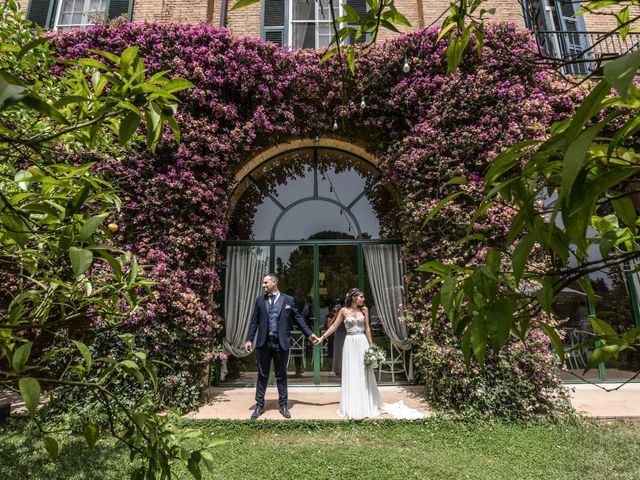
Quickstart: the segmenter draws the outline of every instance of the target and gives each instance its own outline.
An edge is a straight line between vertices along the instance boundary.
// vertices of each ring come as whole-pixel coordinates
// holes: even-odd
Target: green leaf
[[[22,86],[6,79],[1,73],[0,76],[0,110],[4,109],[6,106],[10,106],[16,104],[26,96],[27,90]]]
[[[0,230],[0,235],[3,235],[9,238],[14,242],[21,247],[25,247],[30,237],[30,231],[28,226],[22,217],[22,216],[16,214],[11,211],[7,211],[6,213],[0,216],[0,224],[5,228]]]
[[[448,318],[453,322],[455,311],[455,302],[454,304],[457,281],[455,277],[448,277],[443,283],[440,289],[440,295],[442,306]]]
[[[19,380],[19,390],[27,408],[29,415],[33,417],[36,413],[39,402],[41,390],[39,382],[35,379],[31,377],[26,377]]]
[[[635,208],[632,200],[628,197],[622,197],[615,199],[611,200],[612,205],[617,216],[628,226],[634,226],[636,223],[637,217]]]
[[[93,259],[93,254],[91,250],[74,247],[69,247],[69,256],[71,264],[73,270],[74,278],[77,278],[85,272],[92,265]]]
[[[629,96],[629,88],[640,67],[640,50],[635,50],[606,64],[604,68],[604,76],[609,85],[613,86],[624,100],[627,100]]]
[[[429,213],[425,219],[423,223],[423,227],[433,218],[434,218],[437,213],[447,204],[457,197],[465,193],[464,191],[458,191],[446,197],[439,202]]]
[[[27,342],[22,345],[16,349],[13,355],[12,362],[13,369],[17,371],[22,371],[29,357],[31,350],[32,346],[32,342]]]
[[[509,298],[502,298],[495,301],[487,310],[487,327],[489,336],[494,352],[497,353],[500,349],[509,340],[511,328],[514,318],[515,302]]]
[[[50,37],[39,37],[29,42],[21,48],[19,52],[16,57],[16,61],[20,61],[23,56],[31,50],[38,46],[49,42]]]
[[[244,8],[260,2],[260,0],[240,0],[232,6],[230,10],[232,11]]]
[[[130,68],[133,63],[135,58],[138,56],[138,52],[139,48],[136,46],[130,46],[121,53],[119,65],[120,64],[121,71],[126,72]]]
[[[443,188],[444,187],[451,185],[466,185],[469,183],[467,179],[463,176],[457,176],[452,178],[443,184]]]
[[[215,470],[215,463],[213,457],[213,455],[207,450],[201,450],[200,453],[201,459],[205,466],[209,471],[213,473]]]
[[[353,76],[354,74],[355,76],[355,51],[352,45],[347,48],[347,60],[348,66]]]
[[[142,117],[138,114],[130,111],[120,123],[119,132],[119,141],[120,145],[126,144],[135,132],[137,128],[140,123]]]
[[[185,79],[181,78],[172,78],[163,86],[163,90],[171,93],[191,88],[194,86],[192,83]]]
[[[56,440],[49,436],[44,436],[42,439],[46,450],[51,458],[54,460],[58,459],[59,449],[58,444]]]
[[[68,125],[70,123],[68,121],[56,108],[44,101],[34,95],[29,95],[22,98],[21,103],[30,108],[64,125]]]
[[[79,341],[73,340],[72,341],[74,344],[78,349],[84,358],[86,366],[87,371],[91,370],[92,362],[91,352],[90,351],[88,347],[83,343]]]
[[[84,436],[88,446],[91,451],[94,447],[98,439],[99,429],[98,425],[94,422],[89,422],[86,426],[84,430]]]
[[[581,133],[578,137],[567,149],[564,157],[562,173],[561,190],[564,196],[569,197],[574,183],[585,165],[587,152],[597,134],[600,132],[604,125],[598,124]]]
[[[621,351],[621,346],[616,344],[611,345],[606,345],[598,347],[593,351],[587,362],[584,372],[586,372],[591,369],[595,367],[601,363],[604,363],[612,358],[616,357]]]
[[[477,315],[472,318],[469,330],[470,334],[470,340],[474,355],[476,358],[480,366],[483,367],[484,365],[488,331],[486,321],[482,316]]]
[[[618,338],[618,334],[613,328],[613,327],[603,320],[592,316],[590,318],[590,322],[594,331],[601,339],[607,343]]]
[[[157,391],[158,385],[157,373],[156,372],[151,362],[145,362],[144,366],[151,380],[153,385],[154,391]]]
[[[586,294],[589,301],[594,306],[596,302],[596,295],[592,285],[590,281],[584,278],[578,279],[578,284],[583,292]]]
[[[535,238],[536,236],[534,232],[530,232],[520,240],[515,248],[512,259],[512,263],[514,278],[517,285],[520,282],[529,259],[532,250],[535,243]]]
[[[86,242],[94,233],[98,226],[100,226],[108,216],[108,212],[100,215],[93,216],[86,219],[80,230],[79,238],[81,242]]]
[[[543,329],[547,334],[551,340],[554,349],[560,360],[561,367],[565,361],[565,355],[564,344],[562,340],[558,334],[555,328],[548,324],[544,322],[540,322],[540,324]]]
[[[553,288],[549,286],[545,286],[537,292],[536,297],[540,305],[546,312],[551,313],[551,306],[554,296],[554,292]]]
[[[91,189],[90,183],[85,183],[82,189],[75,194],[68,202],[65,208],[65,218],[69,217],[77,212],[87,199]]]

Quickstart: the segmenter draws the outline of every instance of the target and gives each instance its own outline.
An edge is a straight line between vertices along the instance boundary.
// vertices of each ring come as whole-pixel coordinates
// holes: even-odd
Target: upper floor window
[[[310,0],[291,0],[289,3],[291,11],[290,13],[291,25],[289,32],[290,37],[288,43],[294,48],[319,48],[328,46],[334,33],[329,1],[325,0],[314,1]],[[335,18],[339,18],[341,9],[338,0],[334,5],[334,12]]]
[[[97,19],[101,17],[107,17],[111,19],[126,16],[127,20],[131,18],[130,14],[133,6],[133,0],[30,0],[27,9],[27,19],[45,29],[62,30],[87,28],[95,24]]]
[[[54,30],[80,29],[88,28],[93,25],[97,17],[106,15],[107,4],[107,0],[61,0],[58,4],[57,14],[56,12]]]
[[[262,37],[267,40],[283,47],[287,46],[295,49],[300,48],[320,48],[328,46],[334,34],[332,19],[344,15],[344,10],[340,4],[345,3],[350,6],[362,17],[367,13],[367,0],[335,0],[333,16],[330,7],[329,0],[262,0]],[[366,40],[364,36],[357,40],[361,42]],[[349,39],[347,43],[354,40]]]

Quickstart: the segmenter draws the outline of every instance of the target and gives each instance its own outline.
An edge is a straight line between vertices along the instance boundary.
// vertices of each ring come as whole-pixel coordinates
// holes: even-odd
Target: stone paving
[[[640,419],[640,383],[631,383],[618,390],[608,392],[594,385],[584,384],[570,385],[572,402],[577,411],[588,417],[603,418],[629,418]],[[198,411],[190,413],[187,417],[203,419],[248,419],[255,406],[255,388],[211,387],[205,391],[206,402]],[[293,418],[297,419],[340,420],[336,412],[340,402],[340,387],[331,387],[289,386],[289,408]],[[432,413],[425,399],[422,386],[379,386],[383,400],[387,403],[403,400],[409,407],[418,409],[428,415]],[[277,391],[274,386],[267,389],[265,412],[260,418],[282,420],[278,410]],[[616,388],[616,384],[602,384],[607,389]],[[385,414],[379,418],[391,418]]]
[[[577,384],[569,385],[573,405],[583,416],[604,419],[623,418],[640,420],[640,383],[630,383],[615,391],[606,391],[594,385],[586,384]],[[236,387],[211,387],[205,391],[205,404],[198,410],[187,415],[189,418],[208,419],[248,419],[255,406],[255,389]],[[289,409],[294,419],[341,420],[337,414],[340,398],[340,387],[289,386]],[[417,385],[409,386],[379,386],[383,400],[388,404],[403,400],[407,406],[418,409],[428,415],[432,413],[424,397],[423,388]],[[268,387],[266,398],[266,412],[259,418],[283,420],[278,411],[277,392],[276,387]],[[0,392],[0,404],[11,402],[12,406],[11,413],[19,415],[26,413],[26,409],[19,395],[14,393]],[[600,384],[607,389],[617,388],[617,384]],[[43,396],[40,403],[46,403],[47,397]],[[384,413],[380,418],[391,418]]]

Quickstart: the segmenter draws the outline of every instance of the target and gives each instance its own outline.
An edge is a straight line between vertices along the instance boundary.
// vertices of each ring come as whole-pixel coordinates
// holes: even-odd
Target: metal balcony
[[[624,39],[619,33],[599,32],[535,31],[536,40],[542,51],[551,64],[559,68],[564,74],[577,76],[596,75],[601,74],[601,68],[608,61],[627,52],[640,49],[640,32],[629,32]]]

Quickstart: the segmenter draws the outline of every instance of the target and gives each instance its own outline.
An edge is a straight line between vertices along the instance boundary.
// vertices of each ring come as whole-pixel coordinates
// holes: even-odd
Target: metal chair
[[[302,367],[306,368],[305,352],[306,344],[306,338],[304,334],[300,331],[295,331],[291,331],[291,344],[289,352],[289,356],[287,365],[287,369],[292,358],[302,358]]]
[[[395,373],[404,373],[406,380],[409,377],[406,366],[405,351],[402,350],[396,347],[390,342],[390,349],[387,357],[384,362],[381,363],[378,368],[378,382],[380,382],[382,373],[391,373],[391,382],[395,382]]]

